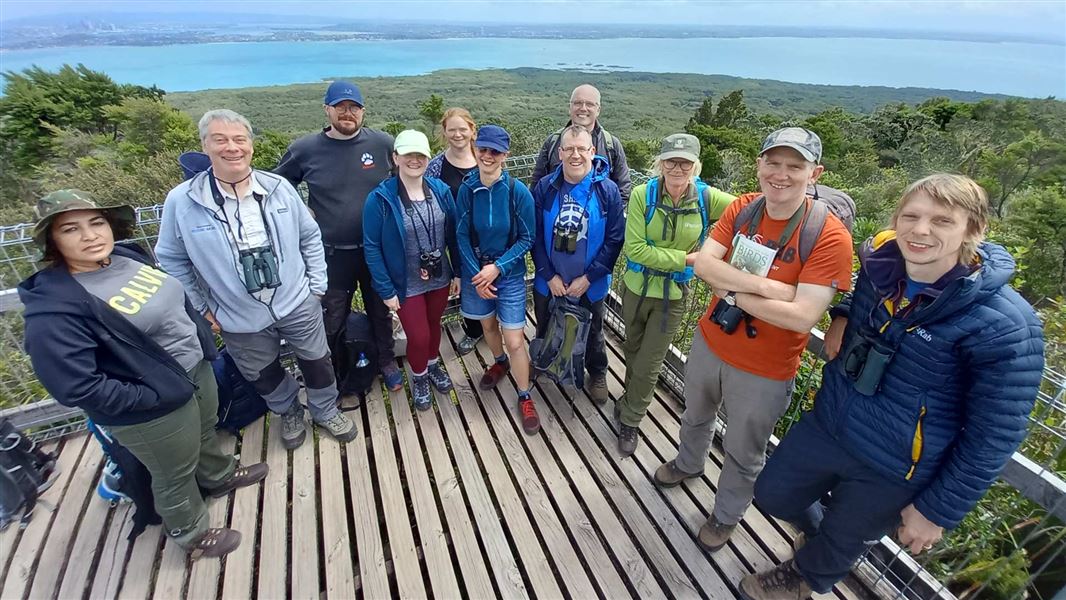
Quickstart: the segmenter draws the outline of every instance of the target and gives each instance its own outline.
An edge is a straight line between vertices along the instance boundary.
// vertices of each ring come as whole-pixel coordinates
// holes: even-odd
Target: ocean
[[[344,77],[416,75],[449,68],[500,68],[533,67],[595,71],[636,71],[714,74],[818,84],[938,88],[1033,97],[1066,97],[1066,45],[857,38],[714,38],[668,39],[636,38],[586,40],[466,38],[421,40],[319,42],[253,42],[132,47],[99,46],[0,51],[0,71],[18,71],[33,65],[52,70],[65,63],[80,63],[111,76],[116,82],[158,86],[167,91],[281,85]]]

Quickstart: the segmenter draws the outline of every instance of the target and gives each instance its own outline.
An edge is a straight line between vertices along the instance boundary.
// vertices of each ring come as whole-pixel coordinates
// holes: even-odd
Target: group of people
[[[622,396],[615,399],[619,453],[633,455],[665,354],[689,304],[694,276],[714,291],[688,353],[678,455],[655,470],[656,483],[667,488],[702,475],[721,407],[729,415],[715,504],[697,539],[711,553],[725,546],[753,499],[765,510],[802,528],[794,559],[742,580],[739,590],[748,599],[800,598],[828,590],[845,575],[870,541],[892,529],[915,554],[929,547],[975,505],[1024,437],[1044,364],[1041,326],[1032,309],[1008,284],[1015,263],[1002,247],[982,240],[989,219],[986,192],[963,175],[935,174],[913,183],[900,199],[890,228],[864,244],[853,289],[851,232],[811,190],[823,172],[821,140],[798,126],[780,129],[766,137],[756,162],[759,190],[736,198],[701,181],[700,140],[682,132],[664,138],[648,183],[632,187],[622,143],[599,125],[600,92],[584,84],[570,94],[570,122],[544,140],[529,187],[506,172],[511,137],[498,125],[477,125],[466,109],[450,108],[439,124],[447,148],[434,157],[426,134],[412,129],[392,136],[363,126],[365,102],[357,85],[339,80],[329,86],[323,101],[328,127],[293,142],[273,172],[252,169],[252,126],[229,109],[208,111],[199,122],[200,141],[212,167],[175,187],[167,196],[155,253],[162,270],[135,249],[114,243],[128,234],[134,216],[129,206],[99,207],[84,191],[62,190],[40,199],[35,236],[48,264],[18,288],[26,309],[26,347],[41,381],[60,403],[80,407],[141,459],[152,475],[156,506],[171,537],[197,556],[220,556],[238,547],[239,532],[209,528],[198,485],[216,496],[267,477],[266,465],[239,466],[220,449],[214,433],[218,400],[205,362],[215,354],[214,334],[220,334],[240,370],[277,416],[284,446],[297,448],[307,436],[299,385],[279,360],[282,339],[296,354],[313,423],[343,443],[357,436],[355,424],[339,410],[334,355],[357,288],[373,325],[384,385],[398,391],[404,380],[393,353],[392,312],[406,332],[412,403],[421,411],[454,385],[440,360],[441,320],[449,298],[458,292],[466,336],[457,344],[463,354],[484,340],[493,357],[478,386],[489,391],[511,373],[518,391],[518,415],[527,434],[540,430],[526,340],[527,252],[533,263],[533,311],[542,337],[554,304],[567,299],[591,313],[585,360],[588,398],[599,404],[609,401],[603,317],[615,265],[625,250],[622,309],[626,371]],[[792,399],[793,384],[809,334],[837,298],[825,342],[828,356],[814,408],[793,427],[767,463],[767,440]],[[763,255],[766,273],[754,273],[736,254]],[[309,188],[306,205],[294,187],[302,182]]]

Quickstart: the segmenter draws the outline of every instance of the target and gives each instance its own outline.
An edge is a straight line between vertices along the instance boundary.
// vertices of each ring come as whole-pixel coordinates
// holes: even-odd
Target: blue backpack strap
[[[645,204],[645,220],[646,226],[650,224],[653,218],[658,199],[658,183],[659,179],[657,177],[649,180],[646,185]]]
[[[699,247],[701,248],[706,238],[709,228],[710,222],[707,198],[710,192],[710,187],[697,176],[694,181],[696,186],[698,198],[698,207],[701,218],[702,224],[701,234],[699,240]]]

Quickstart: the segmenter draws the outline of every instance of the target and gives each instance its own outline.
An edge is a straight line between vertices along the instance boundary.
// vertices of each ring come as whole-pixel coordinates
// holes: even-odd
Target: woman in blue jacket
[[[217,389],[210,360],[216,356],[214,337],[206,320],[194,310],[179,281],[153,268],[150,259],[140,251],[114,245],[114,239],[128,236],[136,219],[131,206],[100,208],[85,191],[61,190],[44,196],[37,204],[34,238],[49,265],[21,283],[17,289],[24,305],[26,349],[40,382],[59,403],[81,409],[143,463],[151,475],[155,507],[172,539],[195,558],[222,556],[239,547],[241,533],[227,528],[208,528],[208,514],[199,488],[216,497],[266,478],[268,465],[237,466],[233,456],[222,451],[215,433],[218,405]]]
[[[509,370],[513,371],[518,389],[519,409],[524,429],[529,435],[539,431],[540,423],[530,392],[530,362],[524,336],[526,296],[525,276],[527,272],[525,258],[534,241],[534,203],[527,186],[504,171],[510,145],[509,134],[498,125],[485,125],[479,129],[476,141],[478,169],[468,175],[460,187],[457,202],[458,218],[457,233],[461,267],[461,311],[464,317],[481,320],[486,341],[495,358],[494,362],[484,373],[479,383],[480,389],[491,390],[504,378]]]
[[[427,410],[432,402],[431,382],[442,394],[452,388],[452,381],[440,362],[441,320],[450,294],[457,289],[458,255],[455,243],[455,210],[450,190],[441,180],[423,175],[431,155],[428,138],[417,130],[405,130],[396,137],[393,158],[399,174],[384,181],[368,195],[363,218],[365,253],[374,288],[389,309],[398,313],[407,338],[407,358],[413,373],[412,392],[415,408]]]

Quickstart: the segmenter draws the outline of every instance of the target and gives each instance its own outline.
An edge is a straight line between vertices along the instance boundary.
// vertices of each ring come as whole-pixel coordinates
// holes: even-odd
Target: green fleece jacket
[[[686,254],[696,251],[702,231],[702,219],[698,212],[679,215],[663,208],[672,205],[678,208],[698,208],[696,185],[690,184],[681,200],[674,200],[665,189],[665,184],[661,181],[658,187],[662,196],[656,204],[655,213],[646,226],[646,183],[632,189],[628,205],[624,249],[627,259],[653,269],[664,271],[682,271],[685,267]],[[712,187],[708,187],[709,198],[706,199],[711,226],[736,197]],[[627,288],[639,296],[644,288],[645,273],[627,271],[623,281]],[[660,276],[649,276],[646,297],[662,299],[664,278]],[[669,294],[671,300],[682,298],[682,291],[678,285],[671,284]]]

